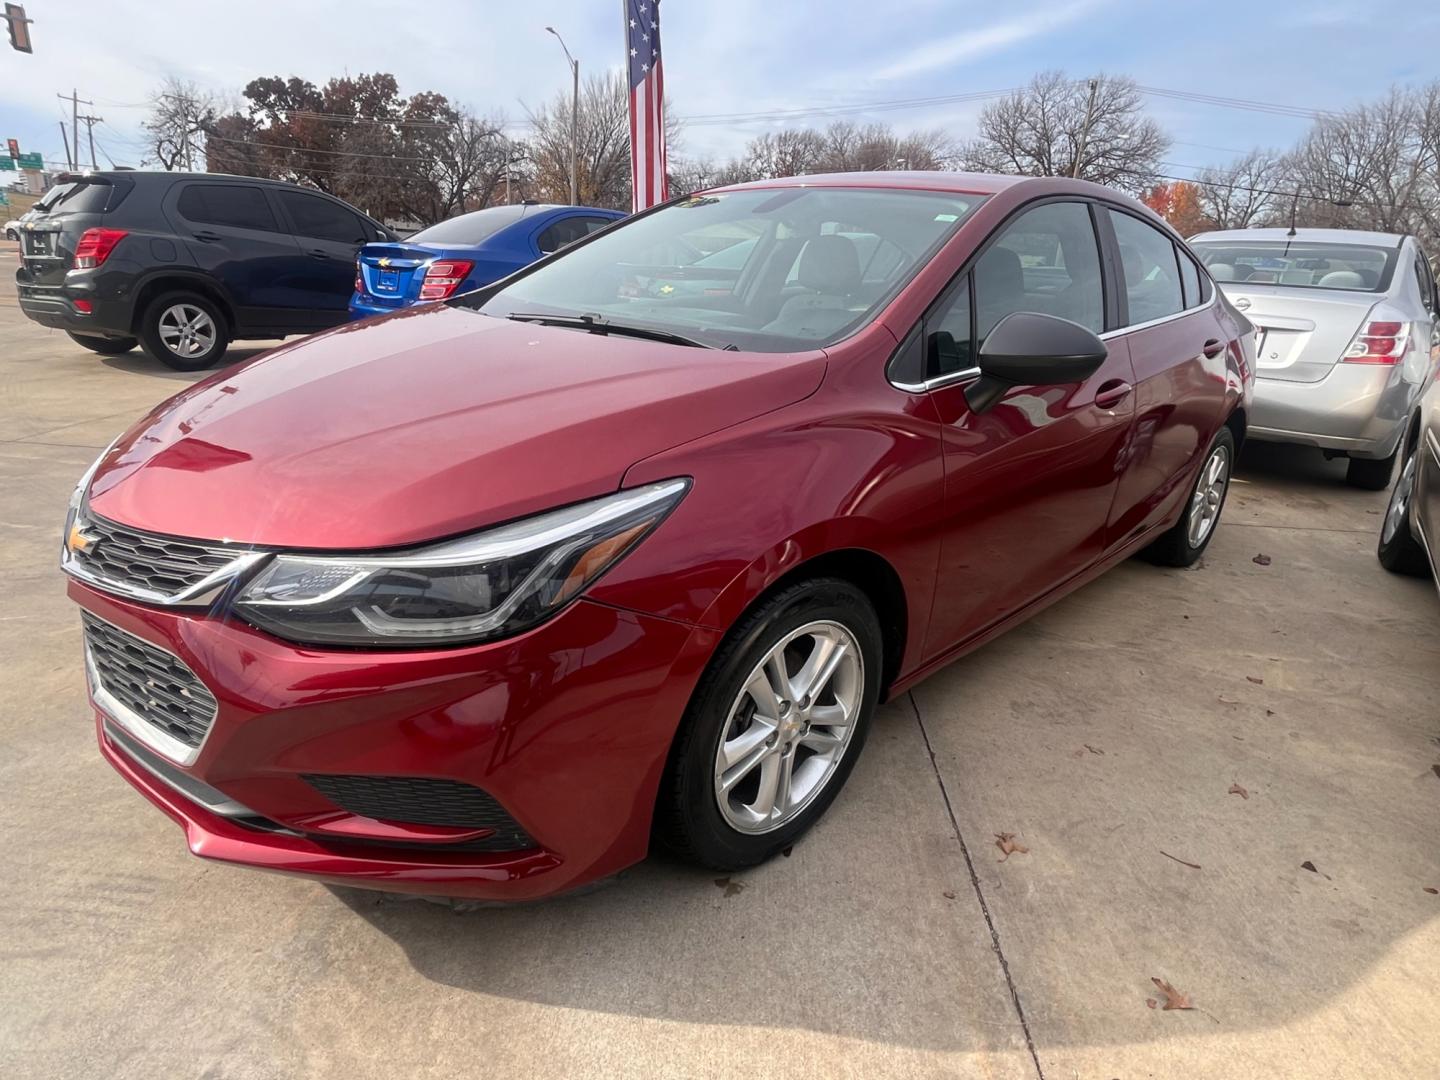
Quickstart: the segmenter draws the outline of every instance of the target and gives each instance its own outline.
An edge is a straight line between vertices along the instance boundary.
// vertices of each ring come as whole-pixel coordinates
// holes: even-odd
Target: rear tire
[[[1390,485],[1390,481],[1399,452],[1399,448],[1388,457],[1381,459],[1350,458],[1347,467],[1346,480],[1349,485],[1364,490],[1379,491],[1384,490]]]
[[[883,651],[881,626],[871,603],[856,587],[839,578],[818,578],[785,588],[756,607],[730,631],[698,684],[674,742],[661,786],[655,819],[656,840],[680,857],[714,870],[733,871],[756,865],[790,846],[819,819],[842,788],[862,749],[879,693]],[[811,680],[809,673],[828,669],[830,674]]]
[[[1411,522],[1411,508],[1418,477],[1420,455],[1418,442],[1410,447],[1405,456],[1401,472],[1390,497],[1377,550],[1377,558],[1384,568],[1394,573],[1426,577],[1431,573],[1430,563],[1423,546],[1413,532]]]
[[[1234,436],[1228,427],[1221,427],[1214,437],[1188,496],[1184,512],[1176,524],[1141,553],[1146,559],[1159,565],[1185,567],[1193,565],[1202,555],[1215,533],[1228,491],[1236,454]]]
[[[131,351],[139,344],[138,339],[132,337],[112,338],[80,334],[67,331],[67,335],[77,344],[93,352],[104,355],[120,355]]]
[[[189,292],[172,292],[160,296],[149,305],[142,316],[140,326],[140,338],[147,353],[167,366],[180,371],[199,371],[218,363],[228,347],[229,327],[223,315],[216,305],[204,296]]]

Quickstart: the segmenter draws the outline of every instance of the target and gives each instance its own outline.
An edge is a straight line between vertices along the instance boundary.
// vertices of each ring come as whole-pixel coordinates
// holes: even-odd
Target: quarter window
[[[280,191],[279,196],[292,220],[299,235],[346,244],[364,243],[366,231],[352,212],[324,198],[293,191]]]
[[[968,275],[952,288],[950,294],[927,317],[925,324],[928,346],[927,351],[926,378],[935,378],[974,367],[971,289]]]
[[[1184,293],[1184,304],[1187,309],[1199,306],[1202,302],[1201,284],[1199,271],[1195,264],[1184,252],[1177,249],[1177,257],[1179,265]]]
[[[1104,301],[1098,246],[1088,204],[1076,202],[1043,203],[1009,223],[977,262],[974,269],[974,298],[977,341],[982,344],[992,328],[1005,316],[1018,311],[1046,314],[1071,320],[1098,333],[1104,329]]]
[[[1185,305],[1179,276],[1175,246],[1169,237],[1152,226],[1126,213],[1111,211],[1110,216],[1115,232],[1124,273],[1126,295],[1128,300],[1128,325],[1135,325],[1175,314],[1183,310]]]
[[[562,219],[543,230],[536,243],[543,254],[550,254],[610,224],[609,219],[575,216]]]
[[[180,196],[177,205],[178,212],[189,222],[223,227],[274,232],[278,230],[272,210],[262,190],[254,186],[226,184],[191,184],[186,187]]]

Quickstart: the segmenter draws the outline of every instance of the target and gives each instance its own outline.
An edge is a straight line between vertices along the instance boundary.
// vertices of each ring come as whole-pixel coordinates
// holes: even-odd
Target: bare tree
[[[760,135],[749,142],[743,155],[730,160],[717,174],[715,183],[731,183],[823,172],[908,170],[930,170],[951,167],[957,151],[951,139],[940,131],[920,131],[901,136],[885,124],[858,125],[843,121],[834,123],[822,131],[807,129],[787,129]]]
[[[1212,228],[1235,229],[1252,227],[1273,218],[1284,200],[1280,194],[1285,180],[1284,159],[1274,151],[1255,148],[1227,167],[1212,167],[1200,171],[1195,181],[1198,188],[1200,209]]]
[[[142,126],[147,134],[146,163],[157,163],[166,171],[184,170],[192,171],[205,160],[204,133],[217,116],[221,104],[213,93],[201,90],[195,83],[169,76],[150,98],[150,111]]]
[[[1137,193],[1156,180],[1161,157],[1169,147],[1169,138],[1154,120],[1145,117],[1139,92],[1132,80],[1106,75],[1097,78],[1092,110],[1088,83],[1072,80],[1060,71],[1038,74],[1028,86],[986,106],[979,117],[979,135],[964,146],[961,154],[962,166],[970,170],[1035,176],[1067,176],[1078,173],[1079,177]]]
[[[578,121],[579,147],[578,180],[579,202],[584,205],[629,209],[631,202],[631,178],[628,93],[625,81],[618,72],[601,77],[590,76],[582,87]],[[565,91],[529,114],[532,126],[529,150],[534,195],[543,200],[563,203],[569,201],[569,183],[572,148],[570,92]],[[667,138],[673,151],[675,145],[676,125],[667,119]]]

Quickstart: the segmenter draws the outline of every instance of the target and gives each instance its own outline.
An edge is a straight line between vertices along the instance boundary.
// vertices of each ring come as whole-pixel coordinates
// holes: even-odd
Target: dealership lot
[[[186,855],[181,833],[100,761],[84,700],[77,617],[55,568],[59,523],[74,478],[119,429],[189,380],[138,353],[101,359],[22,319],[10,294],[0,293],[0,525],[8,584],[1,620],[0,765],[8,871],[1,878],[0,1076],[531,1075],[855,1075],[1111,1077],[1274,1076],[1305,1062],[1308,1075],[1425,1075],[1440,1051],[1434,958],[1440,941],[1440,865],[1435,841],[1440,795],[1440,602],[1431,583],[1386,575],[1372,554],[1386,497],[1345,488],[1342,465],[1283,448],[1252,447],[1204,564],[1183,572],[1130,562],[883,709],[863,760],[835,807],[790,857],[727,879],[652,860],[599,890],[530,907],[462,911],[205,864]],[[1153,976],[1192,996],[1196,1011],[1161,1011]],[[1000,862],[997,832],[1028,848]],[[2,245],[0,278],[14,270],[13,245]]]

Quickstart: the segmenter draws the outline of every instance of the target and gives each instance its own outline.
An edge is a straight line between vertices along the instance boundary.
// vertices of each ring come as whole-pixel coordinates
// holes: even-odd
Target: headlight
[[[688,479],[674,479],[625,491],[462,538],[406,552],[364,557],[277,555],[235,600],[239,616],[281,637],[304,643],[362,646],[417,646],[467,643],[512,634],[535,624],[561,609],[656,526],[688,490]]]
[[[68,558],[76,540],[74,533],[77,528],[81,509],[85,504],[90,483],[101,464],[119,440],[119,436],[101,452],[80,477],[69,499],[62,543],[62,563]]]

